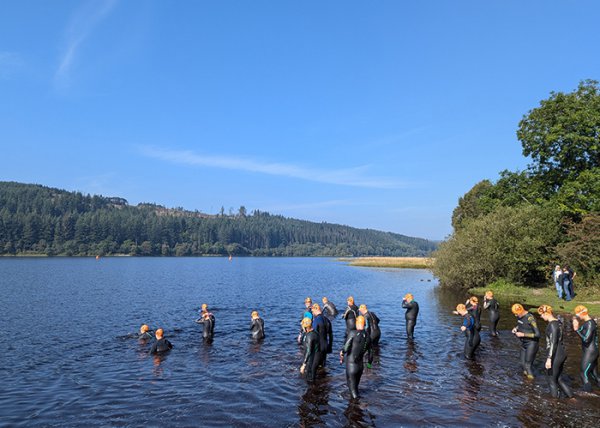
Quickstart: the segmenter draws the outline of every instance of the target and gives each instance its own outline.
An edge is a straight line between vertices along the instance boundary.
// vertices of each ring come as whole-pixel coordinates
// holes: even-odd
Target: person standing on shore
[[[588,392],[592,392],[592,385],[590,379],[594,380],[600,388],[600,378],[598,374],[598,360],[599,356],[597,324],[590,316],[586,307],[582,305],[578,305],[574,310],[575,314],[572,321],[573,330],[580,336],[582,344],[582,356],[580,368],[580,374],[584,391]]]
[[[524,309],[525,308],[520,304],[517,303],[512,306],[511,311],[517,318],[517,326],[513,328],[512,333],[521,340],[520,359],[524,374],[529,379],[534,379],[533,365],[539,346],[540,331],[534,316]]]
[[[409,340],[414,340],[414,329],[416,324],[419,311],[419,306],[411,293],[407,293],[404,297],[402,303],[402,308],[406,309],[405,318],[406,324],[406,328],[407,336]]]
[[[547,358],[545,364],[549,380],[551,393],[554,398],[559,398],[561,391],[568,398],[572,397],[572,393],[569,387],[561,377],[565,362],[567,358],[566,352],[563,341],[562,323],[555,317],[551,306],[543,305],[538,308],[538,312],[542,319],[548,323],[546,330],[546,340]]]
[[[554,270],[553,273],[553,278],[558,297],[560,299],[562,299],[564,294],[561,280],[562,270],[560,267],[560,265],[556,265]]]
[[[490,334],[494,337],[498,336],[497,327],[499,320],[499,304],[495,298],[493,292],[490,290],[485,293],[484,299],[484,303],[483,308],[487,310],[489,314],[490,326]]]

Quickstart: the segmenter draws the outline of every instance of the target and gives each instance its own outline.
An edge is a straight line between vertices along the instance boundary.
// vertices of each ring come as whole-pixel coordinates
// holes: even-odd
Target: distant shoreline
[[[340,261],[347,262],[351,266],[367,267],[388,268],[411,269],[431,269],[435,259],[428,257],[357,257],[355,258],[339,258]]]

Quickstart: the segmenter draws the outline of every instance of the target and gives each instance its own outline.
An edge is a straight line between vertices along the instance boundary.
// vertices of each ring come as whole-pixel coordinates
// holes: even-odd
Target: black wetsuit
[[[364,315],[366,322],[365,329],[369,335],[371,342],[372,346],[377,346],[380,340],[381,332],[378,325],[380,321],[376,314],[370,311],[369,311]]]
[[[165,352],[170,350],[174,346],[164,337],[154,342],[149,352],[151,354],[156,354]]]
[[[346,363],[346,374],[347,384],[352,398],[358,398],[358,388],[364,368],[363,362],[365,353],[368,355],[367,360],[369,364],[372,364],[373,358],[371,343],[368,333],[364,330],[354,330],[350,331],[343,348],[342,353],[345,357]]]
[[[326,360],[327,351],[329,347],[328,338],[328,324],[329,320],[325,319],[327,318],[321,314],[314,316],[312,325],[313,329],[317,334],[319,338],[319,350],[316,357],[316,366],[325,366]]]
[[[305,374],[306,378],[309,382],[313,382],[315,380],[317,368],[319,363],[318,359],[320,350],[319,341],[319,337],[317,333],[313,330],[304,334],[303,343],[305,351],[304,357],[303,364],[305,364]]]
[[[580,370],[581,368],[580,374],[584,390],[588,392],[592,392],[592,386],[590,380],[591,377],[600,387],[600,378],[598,375],[598,360],[599,354],[597,325],[593,318],[589,320],[584,322],[576,332],[580,337],[582,341],[582,356]]]
[[[324,311],[327,311],[330,316],[333,317],[337,316],[338,312],[337,308],[335,306],[332,302],[328,301],[327,303],[324,303],[323,307]]]
[[[528,376],[534,377],[533,368],[533,363],[539,348],[539,344],[540,332],[535,318],[532,314],[528,313],[517,319],[517,332],[521,332],[525,334],[525,336],[520,338],[521,342],[520,359],[524,372]]]
[[[475,327],[479,333],[480,330],[481,332],[481,308],[478,304],[476,305],[471,304],[473,303],[468,302],[466,305],[467,311],[473,316],[475,323]]]
[[[498,336],[497,327],[499,319],[499,305],[496,299],[492,298],[493,299],[484,299],[484,309],[488,310],[490,323],[490,331],[492,336]]]
[[[215,318],[212,314],[209,314],[208,318],[199,318],[196,322],[203,325],[203,337],[204,341],[208,342],[212,342],[214,336],[214,332]]]
[[[304,328],[302,326],[302,322],[304,318],[310,318],[312,321],[313,317],[312,313],[310,309],[311,308],[305,308],[305,309],[302,316],[300,320],[300,330],[297,339],[298,345],[302,345],[304,340],[305,332]]]
[[[407,335],[409,339],[414,339],[414,329],[416,324],[417,318],[419,311],[419,307],[418,303],[414,300],[409,303],[404,300],[402,302],[402,308],[408,309],[405,314],[406,325],[406,329]]]
[[[347,337],[350,331],[356,330],[356,318],[358,315],[358,309],[356,305],[352,304],[347,306],[345,313],[342,315],[346,322],[346,328],[345,337]]]
[[[255,340],[260,340],[264,339],[265,336],[264,331],[264,320],[261,318],[255,318],[257,319],[252,319],[250,327],[252,338]]]
[[[138,336],[138,340],[146,341],[154,338],[154,335],[152,331],[147,331],[149,332],[141,333]]]
[[[464,354],[467,359],[474,359],[474,354],[476,350],[480,343],[480,337],[479,332],[476,328],[475,319],[471,314],[467,312],[463,317],[463,325],[466,329],[464,330],[465,338],[464,350]]]
[[[548,376],[552,397],[559,398],[559,388],[566,397],[571,397],[572,394],[570,389],[561,376],[567,356],[563,342],[562,324],[558,320],[549,321],[546,331],[546,340],[547,358],[551,360],[551,369],[548,369]]]

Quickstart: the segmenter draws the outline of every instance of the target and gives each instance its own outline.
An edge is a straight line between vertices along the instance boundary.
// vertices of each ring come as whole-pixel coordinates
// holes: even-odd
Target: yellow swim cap
[[[456,307],[456,311],[458,312],[462,312],[466,311],[466,307],[465,304],[458,304]]]
[[[494,295],[493,291],[489,290],[487,292],[486,290],[485,296],[489,299],[493,298]]]
[[[575,307],[574,311],[575,315],[580,316],[585,316],[589,314],[587,307],[586,307],[582,305],[579,305]]]
[[[352,303],[354,303],[354,299],[353,296],[349,296],[347,299],[347,302]]]
[[[320,311],[321,309],[319,304],[318,303],[314,303],[312,306],[312,309],[315,310]]]
[[[404,297],[405,300],[412,299],[410,300],[414,299],[413,295],[411,293],[407,293]]]
[[[360,325],[360,327],[364,327],[365,323],[365,318],[362,316],[357,316],[355,321],[357,329]]]
[[[207,308],[207,304],[205,303],[204,302],[201,306],[202,310],[206,310]]]
[[[541,305],[538,309],[538,314],[541,315],[546,314],[553,315],[553,309],[551,306],[547,305]]]
[[[302,327],[307,328],[311,327],[312,325],[312,320],[310,318],[306,317],[302,319]]]
[[[522,305],[518,303],[516,303],[512,305],[511,310],[514,315],[518,315],[525,311]]]
[[[257,311],[253,311],[251,314],[251,317],[258,317],[259,315]]]
[[[156,330],[155,335],[157,339],[161,339],[162,338],[164,333],[162,328],[160,328]]]
[[[367,306],[365,304],[361,304],[359,307],[359,310],[365,310],[365,311],[367,310]]]
[[[477,297],[476,296],[472,296],[469,300],[472,304],[478,304],[478,302],[479,302]]]

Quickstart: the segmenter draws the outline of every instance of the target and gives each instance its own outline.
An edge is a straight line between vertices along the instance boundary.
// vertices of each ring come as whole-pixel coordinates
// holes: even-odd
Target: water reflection
[[[416,373],[418,370],[418,358],[419,360],[418,345],[414,341],[410,340],[407,343],[405,354],[404,367],[409,373]]]
[[[344,412],[345,420],[344,427],[375,427],[375,417],[368,409],[367,405],[359,399],[351,399],[348,404]]]
[[[326,422],[324,418],[329,412],[329,396],[331,388],[327,378],[317,379],[315,383],[309,385],[301,398],[300,404],[298,405],[299,425],[302,427],[310,427],[318,425],[322,425]]]

